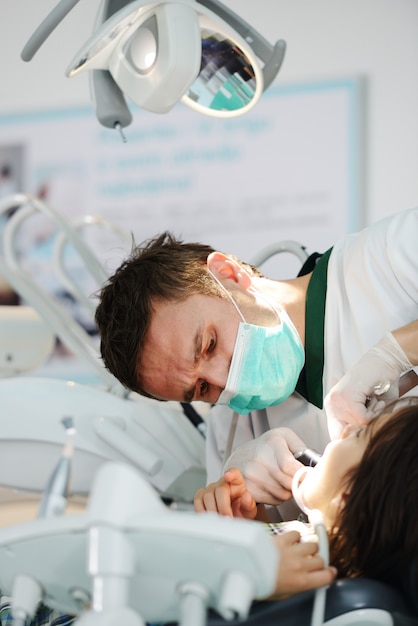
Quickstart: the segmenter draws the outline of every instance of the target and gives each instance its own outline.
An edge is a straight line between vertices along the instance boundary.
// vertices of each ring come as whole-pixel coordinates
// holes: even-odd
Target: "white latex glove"
[[[399,377],[413,366],[390,331],[356,363],[340,380],[330,391],[324,399],[324,406],[327,416],[329,432],[331,439],[335,439],[339,437],[346,423],[356,423],[363,424],[380,413],[386,405],[399,397]]]
[[[291,487],[293,475],[301,467],[301,463],[294,458],[293,453],[306,449],[306,445],[290,428],[280,427],[268,431],[259,437],[244,444],[235,450],[227,460],[224,466],[224,470],[235,467],[240,470],[246,481],[248,490],[258,503],[277,505],[292,497]]]

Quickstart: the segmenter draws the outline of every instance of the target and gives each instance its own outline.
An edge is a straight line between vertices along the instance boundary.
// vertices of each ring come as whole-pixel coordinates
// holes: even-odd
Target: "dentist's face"
[[[310,509],[318,509],[322,512],[325,522],[328,527],[332,526],[340,506],[344,503],[345,489],[345,478],[348,472],[358,466],[372,435],[376,433],[391,416],[391,414],[384,414],[373,420],[366,426],[348,424],[344,429],[340,438],[333,441],[326,446],[323,456],[315,467],[308,471],[301,485],[300,491],[305,505]]]
[[[239,325],[243,318],[249,323],[270,326],[279,323],[277,313],[264,299],[260,299],[250,277],[238,264],[219,253],[214,253],[210,268],[213,278],[216,271],[218,281],[231,297],[224,297],[196,293],[180,301],[156,300],[139,365],[141,385],[146,392],[159,399],[184,402],[199,401],[215,403],[226,385]]]
[[[174,400],[185,402],[196,400],[215,403],[225,386],[231,361],[240,318],[237,312],[228,300],[212,296],[195,294],[180,302],[159,302],[155,307],[142,356],[142,383],[145,390],[155,397],[164,400]]]

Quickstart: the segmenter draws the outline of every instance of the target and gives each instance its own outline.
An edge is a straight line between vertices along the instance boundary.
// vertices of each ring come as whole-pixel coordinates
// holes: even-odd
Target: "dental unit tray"
[[[99,623],[102,615],[105,623],[134,623],[123,619],[127,609],[137,612],[137,626],[146,622],[181,620],[183,611],[187,612],[187,623],[198,626],[206,622],[206,610],[211,608],[226,619],[247,616],[253,598],[268,596],[274,589],[278,563],[278,555],[264,526],[251,521],[226,518],[213,513],[173,512],[163,505],[151,486],[131,467],[124,464],[105,463],[96,474],[86,514],[66,515],[51,519],[37,519],[0,530],[0,586],[4,594],[12,595],[21,574],[35,581],[44,591],[43,601],[50,607],[78,616],[89,604],[93,607],[81,617],[80,624]],[[80,599],[84,600],[85,606],[80,606]]]

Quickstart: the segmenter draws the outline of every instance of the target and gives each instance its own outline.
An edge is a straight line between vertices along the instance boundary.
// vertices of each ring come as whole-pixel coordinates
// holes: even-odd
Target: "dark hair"
[[[142,388],[141,377],[141,356],[154,307],[158,301],[181,301],[196,293],[224,297],[222,292],[207,270],[207,256],[215,250],[210,246],[199,243],[185,243],[167,231],[145,242],[140,246],[134,246],[130,255],[109,279],[98,294],[99,302],[96,310],[95,319],[101,339],[100,346],[101,353],[105,366],[124,386],[145,396],[151,396]],[[261,275],[259,271],[252,266],[242,263],[250,274]]]
[[[416,516],[418,509],[418,398],[409,398],[402,401],[400,407],[396,408],[392,417],[380,428],[373,433],[360,464],[346,475],[346,485],[349,493],[344,505],[338,515],[330,537],[331,562],[337,567],[340,576],[363,576],[384,581],[397,587],[405,594],[415,601],[418,594],[415,577],[418,560],[418,526]]]

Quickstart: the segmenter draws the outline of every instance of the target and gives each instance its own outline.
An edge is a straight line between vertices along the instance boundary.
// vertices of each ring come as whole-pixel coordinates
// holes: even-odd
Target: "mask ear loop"
[[[258,290],[254,288],[254,290],[256,294],[256,296],[269,306],[276,315],[279,321],[280,326],[282,323],[282,314],[286,315],[286,312],[280,307],[276,308],[276,306]]]
[[[234,410],[228,434],[228,437],[223,459],[224,465],[232,452],[233,443],[235,436],[237,425],[239,415]],[[212,277],[219,286],[227,295],[233,305],[237,311],[243,322],[245,323],[245,319],[231,295],[228,291],[222,284],[217,277],[213,274],[208,267],[208,271]]]
[[[246,323],[246,321],[243,315],[233,297],[220,281],[212,272],[208,267],[208,271],[220,287],[227,295],[233,305],[237,311],[243,322]],[[280,325],[282,322],[281,315],[280,311],[284,311],[283,315],[288,315],[285,310],[280,308],[278,310],[260,291],[256,290],[255,291],[258,297],[266,304],[270,307],[277,316],[280,321]]]
[[[212,272],[208,267],[208,272],[219,286],[226,294],[238,313],[243,322],[246,323],[246,321],[237,304],[230,293],[229,292],[220,281]]]

